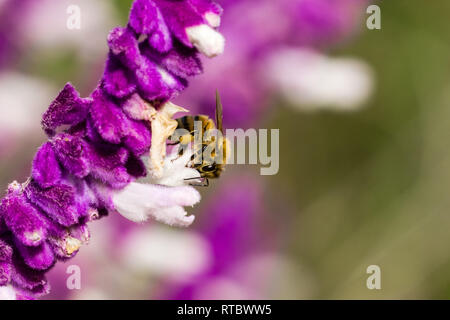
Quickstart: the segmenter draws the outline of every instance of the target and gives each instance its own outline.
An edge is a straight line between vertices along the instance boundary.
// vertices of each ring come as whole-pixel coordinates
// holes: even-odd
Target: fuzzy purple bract
[[[89,97],[83,99],[69,82],[50,105],[42,119],[42,126],[49,138],[38,150],[34,159],[30,178],[23,184],[12,182],[0,205],[0,286],[14,288],[17,298],[36,298],[50,291],[44,274],[59,260],[64,261],[74,256],[82,244],[89,240],[89,232],[85,224],[107,214],[113,208],[109,194],[115,190],[120,190],[138,178],[146,175],[146,170],[140,156],[148,152],[151,145],[151,134],[149,122],[139,118],[133,112],[143,100],[156,108],[174,97],[187,86],[187,77],[197,75],[203,71],[198,57],[199,51],[211,56],[216,54],[210,43],[203,44],[201,38],[204,32],[214,33],[217,26],[210,17],[220,18],[221,8],[211,0],[137,0],[132,5],[128,26],[114,28],[106,39],[110,49],[103,76],[98,86]]]

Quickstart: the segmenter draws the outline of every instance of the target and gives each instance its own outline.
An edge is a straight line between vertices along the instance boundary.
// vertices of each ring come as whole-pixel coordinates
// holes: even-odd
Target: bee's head
[[[219,165],[219,164],[214,163],[212,164],[207,164],[198,168],[198,170],[200,173],[202,177],[210,179],[218,178],[223,170],[223,165]]]

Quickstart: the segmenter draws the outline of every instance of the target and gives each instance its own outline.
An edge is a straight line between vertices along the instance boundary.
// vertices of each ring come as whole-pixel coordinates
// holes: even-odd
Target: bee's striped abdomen
[[[193,132],[194,130],[194,118],[191,116],[185,116],[177,119],[178,125],[177,129],[185,129],[189,131],[189,132]]]

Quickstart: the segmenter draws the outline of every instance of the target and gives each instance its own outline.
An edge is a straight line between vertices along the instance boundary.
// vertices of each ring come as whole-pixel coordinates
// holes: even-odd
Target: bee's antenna
[[[218,89],[216,89],[216,125],[218,130],[223,133],[223,120],[222,122],[223,116],[223,108],[220,96]]]

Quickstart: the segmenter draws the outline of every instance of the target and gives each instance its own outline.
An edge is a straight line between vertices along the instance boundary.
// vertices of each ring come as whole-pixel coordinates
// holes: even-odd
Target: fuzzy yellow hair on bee
[[[205,187],[209,185],[209,179],[218,179],[225,168],[229,152],[229,144],[227,140],[223,135],[223,108],[220,97],[219,92],[216,90],[216,115],[214,120],[205,115],[186,116],[176,119],[178,124],[177,129],[182,129],[187,132],[179,137],[176,143],[180,145],[179,150],[181,156],[188,145],[195,141],[195,138],[199,133],[200,128],[202,135],[200,144],[194,143],[194,151],[191,159],[192,167],[200,173],[200,177],[205,179]],[[202,127],[198,128],[195,127],[195,122],[200,122]],[[220,135],[210,134],[216,130],[220,132]],[[208,151],[211,157],[207,158],[203,156]],[[199,158],[203,160],[200,161],[194,161]]]

